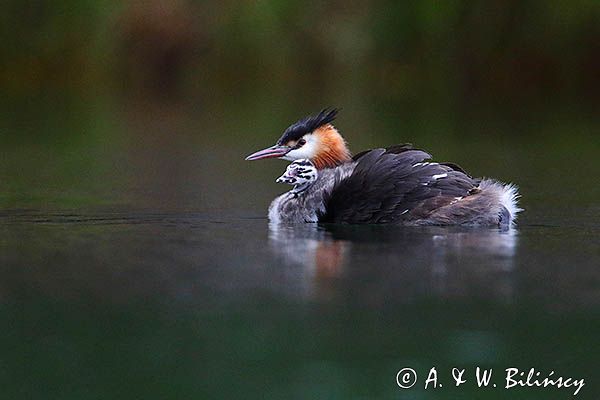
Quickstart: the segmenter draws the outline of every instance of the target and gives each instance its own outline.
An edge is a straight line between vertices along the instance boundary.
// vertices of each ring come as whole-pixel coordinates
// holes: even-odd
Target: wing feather
[[[323,222],[348,223],[389,223],[422,218],[438,208],[449,204],[457,199],[468,195],[476,186],[476,182],[459,167],[453,164],[443,164],[427,162],[431,157],[428,153],[406,144],[383,149],[375,149],[360,153],[354,157],[356,165],[351,175],[335,185],[325,200],[325,213],[318,219]]]

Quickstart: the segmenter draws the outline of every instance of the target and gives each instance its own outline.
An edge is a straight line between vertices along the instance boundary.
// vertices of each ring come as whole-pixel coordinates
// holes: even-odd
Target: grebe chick
[[[289,164],[284,173],[275,181],[278,183],[284,183],[295,186],[289,191],[296,195],[304,191],[316,181],[318,177],[318,172],[316,167],[309,159],[300,159]]]
[[[313,189],[320,176],[316,167],[309,159],[300,159],[291,163],[286,169],[283,175],[277,178],[276,182],[281,183],[285,183],[294,186],[291,190],[279,196],[273,200],[269,208],[269,218],[272,223],[297,223],[318,222],[318,212],[322,212],[323,196],[322,184],[318,185],[317,191]]]

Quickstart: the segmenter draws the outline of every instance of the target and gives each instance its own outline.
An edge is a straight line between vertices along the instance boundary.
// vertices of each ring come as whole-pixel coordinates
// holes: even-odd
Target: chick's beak
[[[278,178],[277,178],[275,182],[278,183],[295,184],[297,179],[292,176],[290,176],[286,173],[284,174]]]
[[[244,159],[247,160],[256,160],[270,158],[276,158],[281,157],[288,153],[292,149],[288,146],[278,145],[274,145],[274,146],[261,150],[251,154]]]

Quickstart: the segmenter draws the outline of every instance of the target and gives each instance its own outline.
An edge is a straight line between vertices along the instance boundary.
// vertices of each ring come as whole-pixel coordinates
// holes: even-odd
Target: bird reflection
[[[271,223],[269,239],[270,250],[283,266],[284,270],[295,271],[296,278],[302,277],[303,295],[313,299],[329,298],[333,296],[350,296],[368,303],[387,303],[397,301],[405,302],[420,297],[432,295],[443,298],[457,298],[473,296],[487,298],[492,297],[503,302],[511,302],[514,294],[513,274],[518,235],[515,230],[453,228],[443,227],[411,228],[402,227],[306,224],[284,225]]]
[[[298,272],[294,274],[301,281],[291,282],[287,279],[285,280],[291,283],[290,288],[302,285],[302,292],[305,297],[328,297],[328,282],[343,275],[347,257],[351,242],[341,239],[334,239],[331,233],[316,224],[301,224],[287,225],[270,223],[269,228],[270,232],[269,243],[271,251],[285,266],[284,270]]]

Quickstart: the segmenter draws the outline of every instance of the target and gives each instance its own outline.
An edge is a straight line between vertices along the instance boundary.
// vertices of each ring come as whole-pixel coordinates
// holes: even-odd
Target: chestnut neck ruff
[[[311,160],[318,169],[332,168],[351,160],[351,156],[349,151],[343,138],[335,128],[330,123],[317,129],[318,130],[314,133],[318,135],[320,142],[319,151]]]

